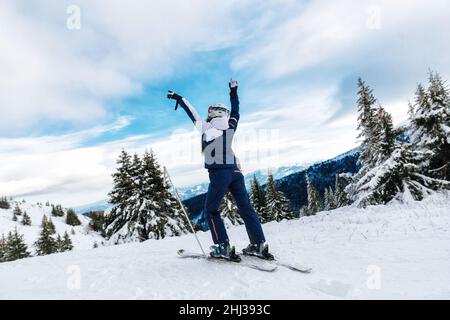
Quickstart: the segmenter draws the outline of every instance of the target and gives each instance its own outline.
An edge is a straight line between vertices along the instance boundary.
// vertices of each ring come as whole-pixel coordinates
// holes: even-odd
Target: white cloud
[[[235,58],[233,66],[238,69],[251,67],[255,65],[264,67],[260,69],[264,76],[274,78],[284,76],[302,69],[316,65],[330,58],[335,58],[355,45],[357,40],[364,34],[365,17],[361,13],[364,5],[359,2],[341,1],[330,3],[330,1],[312,1],[296,15],[263,34],[251,45],[247,51]]]
[[[13,131],[17,133],[34,126],[44,120],[64,120],[76,122],[83,125],[91,124],[95,121],[104,117],[105,113],[103,101],[115,95],[125,95],[136,91],[138,85],[131,82],[128,78],[114,70],[101,65],[97,66],[91,61],[78,57],[68,48],[64,44],[65,40],[59,33],[32,20],[26,19],[12,9],[10,2],[1,2],[0,17],[2,24],[0,31],[1,46],[6,49],[0,52],[0,66],[3,71],[0,76],[0,109],[2,116],[0,122],[0,132],[4,134]]]
[[[88,194],[97,188],[105,188],[110,182],[108,178],[108,168],[112,167],[113,162],[109,160],[108,149],[100,147],[84,147],[80,145],[104,133],[117,131],[129,124],[130,118],[123,117],[109,125],[95,127],[91,129],[61,136],[51,136],[20,138],[0,138],[0,194],[19,195],[39,195],[44,196],[53,193],[57,193],[67,201],[71,201],[71,192]]]
[[[289,18],[258,35],[233,61],[234,68],[239,69],[251,68],[261,76],[271,79],[289,75],[319,65],[330,65],[336,68],[353,60],[364,68],[364,56],[373,50],[382,62],[398,63],[398,59],[402,57],[404,66],[425,68],[419,64],[420,58],[430,60],[422,55],[425,50],[437,63],[447,58],[441,53],[434,51],[442,47],[448,48],[449,44],[443,31],[450,27],[448,16],[450,5],[446,0],[435,0],[426,2],[402,0],[398,1],[379,0],[375,1],[363,1],[341,0],[332,2],[324,0],[310,1]],[[429,47],[419,45],[421,41]],[[409,55],[414,58],[404,57],[401,55]],[[427,38],[425,34],[433,34]]]
[[[2,24],[0,31],[0,70],[0,113],[0,134],[19,134],[38,127],[42,121],[67,121],[80,127],[87,127],[108,119],[107,106],[111,99],[124,97],[139,93],[145,81],[160,79],[174,72],[182,61],[196,48],[215,48],[228,45],[240,33],[237,28],[223,27],[235,23],[232,13],[236,1],[221,2],[196,0],[187,2],[170,0],[146,2],[138,0],[120,1],[99,0],[95,1],[82,0],[77,2],[81,9],[81,30],[70,30],[66,28],[66,7],[72,3],[68,1],[17,1],[8,0],[0,2],[0,20]]]

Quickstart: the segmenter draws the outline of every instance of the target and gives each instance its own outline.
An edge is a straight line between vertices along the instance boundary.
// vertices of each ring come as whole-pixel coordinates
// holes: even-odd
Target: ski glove
[[[237,95],[238,82],[235,80],[231,79],[229,83],[230,92],[230,96],[232,97],[236,97]]]
[[[183,96],[178,95],[178,94],[171,90],[169,90],[167,96],[168,99],[172,99],[177,101],[183,98],[181,97]]]
[[[175,91],[169,90],[167,96],[168,99],[172,99],[177,101],[175,108],[176,111],[179,105],[179,102],[183,97],[174,92]]]

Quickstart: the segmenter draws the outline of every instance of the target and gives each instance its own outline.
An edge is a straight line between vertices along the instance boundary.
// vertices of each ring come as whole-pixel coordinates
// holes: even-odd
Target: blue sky
[[[439,71],[445,79],[450,79],[450,44],[445,33],[450,27],[448,2],[443,0],[419,1],[324,1],[275,0],[217,1],[141,1],[99,0],[95,1],[5,0],[0,5],[0,43],[3,49],[0,54],[0,193],[30,200],[50,200],[68,205],[82,204],[105,198],[110,188],[115,159],[122,148],[134,153],[153,148],[162,163],[169,168],[176,183],[181,186],[204,182],[207,178],[202,166],[198,139],[183,110],[173,111],[173,103],[164,98],[169,88],[187,97],[203,116],[208,104],[229,101],[227,83],[231,76],[239,81],[242,119],[235,147],[247,172],[279,165],[304,164],[329,158],[356,146],[356,79],[361,76],[374,88],[376,96],[398,123],[406,118],[408,100],[412,98],[417,83],[425,81],[429,69]]]

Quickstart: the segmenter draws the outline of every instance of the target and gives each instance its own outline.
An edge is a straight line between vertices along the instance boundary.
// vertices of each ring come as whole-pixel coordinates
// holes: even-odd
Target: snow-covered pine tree
[[[51,218],[50,217],[47,221],[47,225],[49,229],[52,233],[56,233],[56,229],[54,224]],[[45,216],[44,214],[44,218],[46,218]]]
[[[166,198],[164,202],[166,206],[165,212],[168,218],[168,224],[171,234],[167,234],[167,236],[179,236],[183,234],[191,233],[192,231],[189,226],[189,222],[183,212],[183,210],[178,201],[174,195],[171,191],[171,186],[168,181],[168,177],[165,176],[166,172],[163,170],[162,174],[163,178],[164,194]],[[183,205],[185,212],[188,212],[187,208]],[[177,192],[174,189],[173,192]]]
[[[430,72],[429,77],[429,86],[426,90],[423,85],[419,84],[416,93],[415,102],[410,113],[410,120],[412,125],[411,132],[411,141],[414,151],[414,161],[419,167],[421,173],[439,180],[450,181],[450,166],[449,162],[450,156],[450,93],[445,83],[441,78],[439,74],[435,72]],[[434,189],[447,186],[448,184],[437,181],[431,184]]]
[[[139,156],[135,153],[132,158],[131,155],[127,163],[126,159],[128,155],[124,150],[117,163],[121,165],[118,169],[115,179],[119,177],[118,193],[124,192],[119,196],[120,202],[118,206],[112,208],[111,212],[106,218],[107,223],[111,219],[115,219],[112,223],[113,228],[107,228],[108,237],[112,238],[116,243],[135,241],[143,241],[147,240],[146,231],[142,227],[143,221],[147,219],[147,212],[142,210],[141,188],[144,184],[141,172],[143,163]],[[151,191],[146,195],[151,197]]]
[[[263,223],[267,222],[263,220],[263,214],[266,207],[266,195],[263,189],[258,181],[255,174],[254,174],[251,184],[250,200],[262,223]]]
[[[54,205],[52,205],[51,216],[57,217],[55,216],[57,216],[56,209]]]
[[[1,197],[0,200],[0,209],[10,209],[10,204],[7,198],[7,197],[2,196],[4,197]]]
[[[142,187],[139,194],[140,202],[138,214],[138,229],[140,240],[153,239],[162,239],[166,237],[168,218],[164,211],[169,207],[168,203],[167,194],[165,194],[165,179],[156,161],[156,158],[153,152],[145,152],[143,157],[141,174],[142,178]]]
[[[397,183],[395,178],[386,185],[379,183],[379,175],[385,175],[386,169],[389,173],[392,168],[397,167],[397,163],[392,163],[385,165],[381,165],[391,157],[394,147],[395,141],[395,137],[391,115],[385,111],[383,107],[379,106],[374,112],[372,122],[374,125],[372,132],[371,148],[372,162],[368,165],[363,166],[356,176],[358,180],[355,182],[354,199],[358,206],[364,207],[371,204],[385,203],[388,197],[393,191],[380,190]],[[385,200],[380,199],[380,192],[386,195]],[[398,163],[399,159],[397,153],[395,159]],[[364,175],[360,174],[364,171]],[[398,192],[397,190],[394,195]],[[394,158],[389,160],[394,160]]]
[[[53,236],[55,233],[54,225],[51,221],[47,220],[46,216],[44,214],[43,220],[41,226],[41,231],[38,239],[35,243],[36,249],[36,255],[46,255],[51,254],[57,252],[58,248],[57,243]]]
[[[63,252],[63,248],[62,250],[63,245],[63,241],[61,236],[59,235],[61,234],[57,234],[56,241],[56,248],[57,246],[56,252]]]
[[[12,261],[29,257],[30,255],[26,244],[24,241],[23,236],[18,233],[17,229],[15,229],[14,232],[9,232],[8,236],[6,240],[5,261]]]
[[[307,189],[308,201],[308,205],[306,211],[307,215],[314,215],[318,212],[322,210],[322,207],[319,194],[315,187],[314,186],[309,176],[310,175],[306,175]]]
[[[6,260],[6,239],[3,233],[2,236],[0,239],[0,263],[5,262]]]
[[[51,216],[58,217],[62,217],[64,216],[64,212],[61,205],[55,205],[57,206],[52,205]]]
[[[421,200],[425,194],[430,193],[432,189],[449,188],[448,173],[450,151],[449,146],[449,118],[450,98],[449,92],[441,78],[437,73],[430,73],[428,90],[419,84],[416,93],[415,104],[410,107],[410,118],[411,128],[410,137],[411,143],[406,139],[397,138],[393,131],[392,118],[380,107],[375,123],[377,127],[375,138],[376,146],[375,151],[377,163],[357,181],[355,189],[357,193],[357,205],[363,207],[370,204],[384,204],[395,198],[404,200],[409,199]]]
[[[44,213],[41,223],[41,228],[42,228],[46,225],[48,224],[48,220],[46,215]]]
[[[345,190],[351,201],[355,201],[360,195],[357,184],[359,180],[367,174],[370,170],[376,166],[377,158],[376,154],[378,146],[376,138],[379,134],[379,128],[376,115],[377,114],[375,105],[377,101],[373,94],[373,90],[360,78],[358,80],[358,97],[357,101],[358,121],[358,125],[357,127],[359,131],[358,138],[361,142],[360,147],[361,151],[358,162],[361,167],[357,174],[352,178],[352,182],[348,185]]]
[[[376,126],[377,124],[375,146],[375,157],[377,160],[374,167],[371,169],[355,183],[355,188],[357,196],[356,203],[359,207],[364,207],[368,205],[384,204],[395,198],[406,200],[409,199],[421,200],[426,193],[430,192],[428,186],[433,179],[425,176],[419,173],[419,168],[414,162],[414,157],[413,146],[403,139],[397,139],[396,135],[393,129],[392,118],[384,109],[380,107],[377,113]]]
[[[339,208],[345,206],[350,205],[350,201],[348,197],[346,190],[345,192],[346,187],[351,179],[351,177],[346,173],[342,173],[340,174],[336,174],[335,185],[335,191],[334,195],[335,197],[334,201],[336,208]]]
[[[57,209],[58,217],[64,217],[65,214],[63,209],[61,205],[57,205],[56,207]]]
[[[219,209],[220,214],[223,219],[226,226],[229,227],[234,226],[241,225],[244,223],[238,212],[238,209],[232,196],[231,192],[227,192],[227,193],[222,201],[221,205]]]
[[[77,215],[73,209],[69,209],[67,210],[66,219],[66,224],[70,225],[71,226],[76,226],[81,225],[81,224],[80,220],[79,220]]]
[[[375,152],[376,144],[375,139],[376,139],[375,135],[377,130],[377,123],[374,121],[376,112],[375,103],[377,101],[373,94],[373,90],[360,78],[358,80],[358,98],[357,102],[358,108],[358,128],[359,132],[358,139],[362,139],[361,146],[361,153],[359,159],[359,161],[363,167],[361,171],[363,174],[365,170],[369,170],[376,162]]]
[[[27,226],[31,226],[32,222],[30,217],[26,211],[24,211],[21,223],[23,224],[21,225]]]
[[[73,246],[72,241],[69,236],[69,235],[66,230],[64,233],[63,243],[63,247],[64,251],[69,251],[73,250]]]
[[[150,202],[153,201],[149,198],[145,198],[148,194],[147,190],[151,192],[155,200],[156,206],[152,215],[153,219],[156,215],[156,221],[160,223],[154,224],[151,219],[147,219],[146,224],[150,226],[154,225],[155,227],[147,228],[149,238],[161,239],[168,236],[177,236],[191,232],[189,228],[189,223],[186,218],[178,201],[170,191],[170,186],[164,172],[158,163],[155,155],[153,151],[148,152],[146,151],[143,157],[143,162],[142,173],[144,184],[142,191],[141,198],[145,200],[143,204],[145,209],[146,206],[151,206]]]
[[[272,221],[280,221],[284,219],[294,219],[294,214],[290,206],[289,201],[283,193],[284,192],[279,191],[274,180],[273,174],[270,171],[268,175],[266,194],[266,207],[263,214],[263,221],[267,222]]]
[[[17,216],[21,216],[22,215],[22,211],[18,204],[17,203],[13,211],[13,214]]]
[[[329,205],[328,201],[330,197],[329,193],[329,189],[327,188],[324,189],[323,204],[323,209],[324,211],[328,211],[331,210]]]
[[[113,205],[109,212],[105,214],[105,231],[108,238],[110,238],[116,234],[115,241],[120,242],[121,238],[128,232],[126,228],[131,218],[130,206],[133,207],[131,202],[136,200],[136,189],[133,182],[133,178],[131,174],[131,156],[123,149],[116,163],[118,166],[115,173],[112,175],[113,179],[113,188],[109,195],[110,200],[108,201]]]
[[[114,188],[110,195],[111,201],[114,205],[107,217],[107,231],[108,237],[116,242],[143,241],[150,239],[161,239],[167,236],[177,236],[188,232],[188,222],[182,213],[182,209],[175,198],[170,192],[168,184],[153,152],[146,152],[141,160],[136,153],[132,159],[123,151],[118,162],[119,166],[118,172],[114,174]]]
[[[413,162],[413,158],[410,145],[400,141],[396,146],[390,157],[367,173],[358,183],[358,188],[362,191],[356,203],[359,207],[364,207],[368,205],[384,204],[395,198],[402,200],[412,199],[417,200],[421,200],[426,193],[431,191],[423,185],[424,179],[417,174],[419,168]]]
[[[325,188],[324,197],[324,210],[328,211],[336,208],[335,200],[335,196],[332,188],[330,186],[329,188]]]
[[[358,83],[359,88],[358,109],[358,128],[360,132],[358,138],[362,139],[361,148],[361,154],[359,160],[361,168],[357,174],[353,177],[352,182],[345,190],[352,200],[360,206],[365,206],[369,204],[384,203],[392,196],[391,194],[402,182],[392,175],[390,180],[386,175],[384,183],[379,180],[380,176],[385,174],[394,168],[399,169],[397,165],[408,160],[399,158],[400,155],[406,155],[407,151],[399,152],[392,158],[393,153],[395,146],[395,135],[391,116],[380,106],[375,109],[374,105],[376,102],[371,89],[360,79]],[[390,163],[386,163],[389,159]],[[395,159],[396,163],[392,163]]]
[[[395,143],[396,135],[394,130],[392,118],[390,114],[381,106],[379,106],[375,113],[376,124],[376,128],[374,136],[374,146],[375,150],[374,157],[374,165],[377,165],[382,162],[386,161],[391,155],[395,147]]]
[[[139,195],[139,191],[143,183],[142,175],[143,163],[143,162],[137,153],[135,153],[132,158],[129,174],[131,179],[134,194]]]
[[[63,252],[70,251],[73,249],[73,245],[71,240],[67,232],[67,230],[64,234],[63,238],[58,234],[56,242],[57,244],[57,252]]]

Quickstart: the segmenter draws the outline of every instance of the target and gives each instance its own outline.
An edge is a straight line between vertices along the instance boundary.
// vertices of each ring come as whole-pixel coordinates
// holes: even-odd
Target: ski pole
[[[166,168],[165,166],[164,169],[164,174],[167,178],[168,181],[172,187],[175,193],[175,195],[178,201],[187,220],[191,229],[200,248],[204,256],[206,257],[206,254],[196,233],[189,217],[189,216],[186,211],[180,197],[177,189],[174,185]]]

